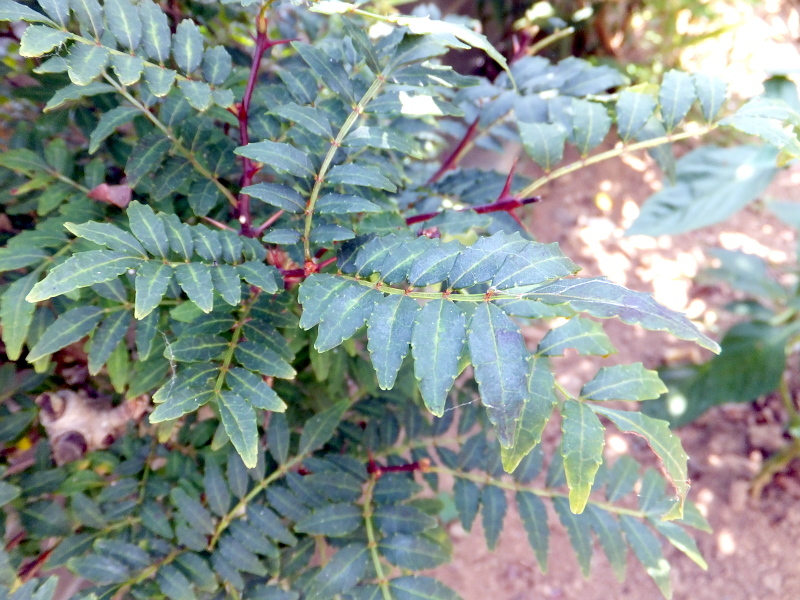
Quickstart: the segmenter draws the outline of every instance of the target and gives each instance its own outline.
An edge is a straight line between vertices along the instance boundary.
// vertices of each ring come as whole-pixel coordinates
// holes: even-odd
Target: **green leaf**
[[[139,110],[133,107],[119,106],[103,114],[99,120],[97,125],[90,135],[89,153],[92,154],[97,151],[101,142],[110,136],[114,132],[117,127],[131,122],[134,118],[140,114]]]
[[[665,126],[668,132],[674,130],[688,112],[695,99],[695,91],[692,77],[687,73],[673,69],[664,74],[659,95],[659,100],[661,115]]]
[[[632,291],[603,277],[597,278],[573,279],[556,281],[542,286],[527,294],[526,297],[539,300],[547,304],[569,304],[572,309],[581,312],[586,312],[596,317],[603,318],[619,317],[624,323],[640,325],[646,329],[658,331],[667,331],[679,338],[695,342],[708,349],[717,352],[720,348],[715,342],[700,332],[696,328],[683,314],[668,309],[658,304],[650,294]]]
[[[466,340],[466,318],[460,309],[452,302],[442,299],[430,301],[417,314],[412,334],[412,354],[414,358],[414,372],[419,383],[420,391],[427,407],[436,416],[442,416],[447,396],[459,372],[459,362]]]
[[[213,512],[219,516],[225,516],[230,509],[231,501],[231,493],[219,467],[213,459],[206,458],[205,465],[204,480],[204,492],[208,506]]]
[[[384,210],[372,202],[356,196],[331,193],[320,197],[315,206],[315,211],[320,214],[343,214],[367,212],[380,212]]]
[[[549,547],[549,536],[548,517],[545,505],[540,498],[531,492],[519,491],[516,495],[517,507],[530,544],[543,573],[547,573],[547,562]]]
[[[114,92],[114,88],[108,84],[99,82],[92,82],[83,86],[71,84],[58,90],[44,107],[44,113],[60,107],[64,104],[71,101],[106,93]]]
[[[259,288],[269,294],[274,294],[284,287],[279,271],[273,266],[267,265],[259,261],[248,261],[241,264],[236,267],[238,274],[250,284]]]
[[[90,375],[96,375],[107,361],[116,347],[122,340],[130,326],[132,315],[130,311],[117,311],[108,315],[100,325],[93,338],[88,358],[88,367]]]
[[[233,392],[244,398],[254,407],[272,411],[281,412],[286,411],[286,405],[274,391],[259,377],[249,371],[239,368],[234,368],[229,371],[226,379]]]
[[[505,491],[501,488],[491,485],[485,485],[482,490],[481,495],[481,512],[483,528],[488,550],[494,550],[503,528],[503,522],[507,509],[507,501],[505,495]]]
[[[413,286],[424,286],[443,281],[449,274],[457,258],[463,250],[463,246],[456,241],[441,243],[437,240],[414,261],[408,275],[408,281]]]
[[[222,85],[230,74],[232,67],[232,61],[230,56],[223,46],[215,46],[206,49],[203,56],[202,67],[203,78],[209,83],[213,85]]]
[[[0,166],[7,168],[20,173],[32,176],[39,173],[48,171],[50,166],[36,153],[26,148],[19,148],[0,153]]]
[[[284,172],[299,177],[305,177],[314,176],[315,174],[307,154],[286,143],[281,143],[265,140],[237,148],[234,152],[239,155],[262,163],[279,172]]]
[[[568,349],[575,349],[579,355],[593,355],[606,356],[616,353],[616,349],[606,334],[601,324],[586,318],[574,317],[558,328],[550,330],[540,342],[536,353],[541,356],[563,356]]]
[[[221,296],[226,303],[232,306],[238,306],[241,300],[241,283],[239,275],[235,267],[228,265],[219,265],[211,269],[211,274],[215,289]]]
[[[704,570],[708,570],[708,565],[701,553],[694,539],[681,527],[674,522],[670,522],[651,520],[651,523],[659,533],[665,537],[669,542],[683,553]]]
[[[144,249],[138,241],[133,236],[119,228],[109,223],[99,223],[91,221],[81,224],[77,224],[68,222],[64,225],[67,230],[77,236],[107,247],[115,251],[147,257],[147,255]]]
[[[245,341],[238,344],[235,350],[235,357],[245,368],[262,374],[262,375],[288,379],[294,378],[296,371],[278,354],[272,350],[250,341]]]
[[[469,480],[460,478],[455,481],[453,489],[454,501],[462,527],[467,531],[471,530],[473,522],[478,512],[480,501],[480,490],[476,484]]]
[[[0,248],[0,271],[8,271],[23,268],[41,262],[49,256],[47,252],[40,248],[36,247],[26,247],[16,248]]]
[[[455,592],[439,581],[430,577],[420,576],[405,576],[392,579],[389,583],[389,587],[391,592],[391,597],[395,600],[461,600],[459,596]]]
[[[80,86],[85,86],[101,75],[108,63],[110,54],[108,49],[99,45],[91,45],[79,43],[72,46],[66,59],[68,67],[68,75],[73,83]]]
[[[136,84],[140,80],[144,67],[144,61],[142,57],[138,56],[133,56],[121,54],[112,54],[111,59],[111,63],[120,82],[124,85],[128,86]]]
[[[573,122],[571,139],[582,156],[586,156],[590,151],[602,142],[609,130],[612,121],[608,114],[606,109],[602,104],[573,97],[572,102]]]
[[[174,420],[186,414],[193,412],[210,401],[215,393],[213,389],[202,389],[197,387],[187,386],[179,386],[167,396],[163,403],[157,406],[155,410],[150,414],[149,419],[151,423],[156,423]]]
[[[613,570],[618,581],[624,582],[627,557],[627,548],[623,539],[621,527],[614,516],[607,511],[600,508],[590,503],[587,507],[587,513],[591,518],[591,525],[596,534]]]
[[[368,187],[393,192],[397,192],[397,187],[375,167],[357,165],[352,162],[332,167],[326,177],[327,183],[334,185],[350,185]]]
[[[621,139],[626,142],[638,134],[652,116],[657,104],[656,100],[649,95],[628,90],[623,90],[620,94],[616,106],[616,116],[617,132]]]
[[[336,347],[354,335],[366,322],[372,311],[373,303],[382,298],[382,294],[371,288],[359,285],[352,285],[339,292],[322,313],[317,336],[314,346],[321,353]]]
[[[79,253],[74,255],[51,270],[45,279],[36,284],[26,298],[30,302],[36,302],[66,293],[76,289],[107,281],[115,278],[129,269],[133,269],[141,263],[142,259],[114,251],[98,250]]]
[[[683,506],[689,489],[687,466],[688,457],[681,445],[680,439],[671,432],[666,422],[648,417],[637,412],[620,411],[597,405],[591,405],[594,411],[610,419],[621,431],[635,434],[644,438],[661,461],[664,468],[665,475],[669,478],[678,495],[678,502],[661,519],[670,520],[683,517]]]
[[[344,146],[351,147],[362,147],[390,150],[412,156],[419,155],[419,149],[417,145],[411,137],[400,132],[379,127],[371,127],[363,126],[355,129],[348,134],[343,143]]]
[[[279,184],[267,183],[259,183],[242,189],[243,192],[266,203],[293,213],[300,213],[304,211],[306,205],[304,200],[298,192],[287,186]]]
[[[204,259],[210,261],[218,261],[221,254],[221,246],[217,233],[201,225],[196,225],[190,228],[194,244],[195,252]]]
[[[308,420],[305,425],[301,434],[297,455],[302,455],[310,453],[322,447],[328,442],[335,432],[345,412],[349,406],[349,401],[340,401]]]
[[[210,86],[206,83],[198,81],[186,80],[180,80],[178,84],[180,89],[183,93],[185,98],[192,107],[201,112],[206,110],[211,106],[213,101],[212,92]],[[184,20],[182,23],[188,21]]]
[[[635,555],[645,568],[648,574],[653,579],[665,598],[672,598],[672,591],[669,575],[670,567],[668,562],[663,556],[659,540],[643,523],[628,515],[620,515],[619,519],[626,538]]]
[[[361,543],[352,543],[337,551],[333,557],[312,579],[304,596],[309,600],[327,600],[350,590],[364,577],[367,567],[370,563],[370,555],[366,546]]]
[[[298,298],[303,310],[299,323],[300,327],[307,330],[319,322],[328,305],[342,289],[358,284],[337,276],[328,274],[313,274],[305,279],[300,288]]]
[[[205,507],[195,498],[191,496],[181,487],[174,487],[170,492],[170,498],[173,505],[177,508],[181,515],[191,527],[195,528],[200,532],[210,535],[214,533],[215,529],[214,522],[211,515]]]
[[[614,464],[609,473],[606,488],[606,496],[609,502],[615,502],[632,491],[639,478],[639,463],[628,455],[621,455]]]
[[[193,302],[202,310],[207,313],[211,311],[213,307],[213,286],[210,269],[205,263],[185,263],[178,265],[175,269],[176,280],[192,302]]]
[[[368,320],[368,347],[373,366],[375,370],[380,388],[387,390],[393,388],[399,370],[408,351],[412,336],[412,328],[420,306],[410,297],[399,295],[390,295],[376,301],[373,306],[372,312]]]
[[[2,340],[5,346],[5,352],[9,360],[15,361],[19,358],[30,328],[36,306],[25,299],[34,287],[40,276],[38,272],[33,272],[17,280],[8,286],[0,299],[0,324],[2,328]]]
[[[351,104],[355,103],[351,76],[347,73],[342,65],[322,50],[309,45],[298,42],[292,42],[292,46],[303,59],[327,86],[338,95],[342,96]]]
[[[268,508],[254,504],[250,504],[247,508],[247,514],[248,522],[262,533],[274,540],[289,546],[295,546],[297,543],[297,539],[282,523],[276,514]]]
[[[166,348],[164,354],[166,358],[183,362],[207,362],[219,356],[229,345],[228,341],[221,337],[216,335],[205,334],[195,335],[183,336]]]
[[[130,576],[130,571],[128,567],[120,561],[109,556],[103,556],[95,554],[88,554],[83,556],[70,558],[67,562],[67,567],[74,573],[80,577],[94,582],[100,584],[110,584],[121,583],[127,580]]]
[[[177,75],[177,71],[157,66],[145,65],[144,70],[144,78],[151,93],[158,97],[163,97],[167,95],[172,88]]]
[[[137,271],[135,282],[135,318],[139,320],[148,316],[159,304],[169,285],[172,275],[172,269],[169,265],[155,261],[148,261],[141,265]]]
[[[521,138],[526,154],[548,173],[562,159],[564,146],[567,135],[566,131],[560,124],[536,123],[529,123],[517,122]]]
[[[440,545],[428,538],[420,536],[397,534],[382,539],[378,544],[378,551],[388,562],[402,569],[417,571],[434,568],[449,561],[450,557],[448,552]]]
[[[106,23],[119,44],[130,51],[134,51],[138,47],[142,37],[142,26],[139,14],[135,6],[128,0],[107,0],[104,4],[106,19]]]
[[[190,261],[194,248],[194,244],[191,232],[191,228],[186,224],[182,222],[178,216],[173,214],[161,214],[159,216],[164,225],[169,243],[170,249],[186,261]]]
[[[721,77],[700,73],[694,73],[692,76],[695,89],[702,111],[703,115],[707,122],[712,122],[716,117],[727,99],[727,84]]]
[[[507,248],[503,248],[496,257],[495,262],[500,261],[501,265],[492,277],[492,287],[499,289],[517,286],[536,285],[551,280],[569,276],[577,272],[580,268],[565,256],[561,251],[557,243],[547,244],[526,241],[524,245],[519,244],[513,239]],[[476,244],[470,248],[475,248]]]
[[[97,0],[69,0],[69,5],[74,12],[81,26],[92,34],[95,40],[100,41],[104,31],[103,11],[102,8]]]
[[[360,509],[356,505],[348,503],[328,504],[322,508],[315,510],[295,524],[295,531],[312,535],[322,535],[334,537],[344,537],[355,531],[362,523],[363,518]]]
[[[129,186],[136,187],[142,180],[146,176],[158,168],[172,146],[170,140],[155,133],[149,136],[144,137],[130,153],[125,170]],[[139,203],[135,201],[129,205],[129,218],[131,218],[130,207]],[[131,230],[138,236],[131,221]],[[149,246],[145,244],[146,248],[150,251]],[[166,239],[162,238],[165,244]]]
[[[668,391],[656,372],[644,368],[641,362],[628,365],[617,365],[609,367],[602,367],[594,378],[583,387],[580,394],[582,398],[598,401],[615,400],[629,400],[634,401],[655,399]]]
[[[567,400],[562,409],[562,432],[561,453],[564,459],[564,466],[569,492],[570,510],[576,514],[582,513],[588,500],[596,473],[603,461],[602,452],[604,445],[604,427],[588,405],[574,400]]]
[[[149,0],[142,0],[138,6],[139,14],[142,25],[142,40],[143,46],[148,56],[163,65],[169,60],[171,35],[166,14],[161,9],[159,5]]]
[[[221,391],[218,396],[219,411],[223,425],[228,436],[241,457],[247,468],[254,468],[257,462],[258,446],[258,432],[255,412],[250,404],[237,394],[230,391]]]
[[[57,24],[65,29],[68,24],[70,16],[70,10],[69,3],[65,0],[39,0],[38,2],[47,15],[53,19]]]
[[[437,523],[435,518],[412,506],[404,505],[385,505],[376,507],[373,516],[376,525],[384,535],[391,535],[396,533],[407,534],[417,534],[435,527]],[[357,490],[360,492],[360,485]]]
[[[53,27],[38,25],[30,25],[25,30],[22,36],[19,50],[19,54],[24,57],[39,57],[64,44],[71,36],[69,33],[51,28]]]
[[[288,457],[290,434],[287,421],[284,415],[278,413],[270,415],[269,422],[266,433],[267,448],[272,456],[278,464],[284,464]]]
[[[80,524],[97,529],[104,529],[108,524],[108,522],[96,502],[95,502],[83,493],[75,493],[70,496],[70,501],[72,512]]]
[[[178,25],[172,41],[173,56],[178,66],[185,74],[189,74],[194,71],[200,66],[203,55],[203,37],[198,27],[191,19],[187,18],[182,20]]]
[[[574,514],[570,509],[568,499],[561,497],[553,497],[552,502],[560,521],[566,530],[572,547],[575,552],[579,564],[584,577],[588,577],[591,566],[592,550],[591,527],[591,517],[587,514]]]
[[[313,134],[321,136],[328,140],[332,139],[332,133],[330,123],[324,113],[319,109],[307,106],[300,106],[293,102],[278,106],[271,110],[271,113],[283,118],[289,122],[298,124],[306,129]]]
[[[0,507],[20,496],[21,492],[20,488],[16,486],[0,480]]]
[[[154,255],[166,260],[169,252],[169,240],[163,223],[149,206],[133,201],[128,207],[127,211],[132,232],[150,254]]]
[[[337,502],[355,502],[362,496],[362,481],[354,476],[346,472],[337,470],[331,470],[329,471],[321,471],[304,477],[303,481],[315,491],[320,497]]]
[[[195,600],[196,597],[189,581],[185,575],[174,565],[167,564],[160,567],[157,572],[155,580],[163,594],[167,596],[170,600]]]
[[[501,446],[511,448],[514,443],[517,423],[528,395],[528,364],[530,357],[520,330],[501,309],[489,302],[484,302],[476,309],[470,322],[468,332],[470,359],[474,366],[475,378],[478,383],[482,404],[486,407],[489,418],[495,426]]]

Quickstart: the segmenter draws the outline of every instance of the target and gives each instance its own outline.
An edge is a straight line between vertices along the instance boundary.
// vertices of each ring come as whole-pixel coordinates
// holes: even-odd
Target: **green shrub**
[[[578,268],[553,245],[536,243],[513,216],[544,184],[579,167],[647,148],[669,174],[675,169],[670,143],[728,125],[760,136],[790,157],[800,154],[797,139],[775,122],[795,115],[778,101],[757,99],[720,121],[726,87],[718,78],[670,71],[654,94],[636,92],[617,70],[573,58],[555,64],[530,56],[511,64],[463,22],[340,2],[171,4],[168,14],[149,0],[41,0],[36,7],[0,0],[0,20],[13,22],[3,92],[9,99],[8,149],[0,154],[7,245],[0,253],[3,281],[0,320],[8,363],[1,369],[0,435],[11,463],[0,472],[0,502],[5,506],[6,550],[0,554],[0,581],[13,598],[51,598],[57,581],[46,572],[60,566],[91,582],[76,598],[443,598],[458,597],[438,581],[415,573],[447,562],[451,545],[441,521],[440,475],[456,479],[451,495],[465,530],[480,512],[489,548],[497,543],[512,490],[536,556],[545,569],[548,549],[547,502],[568,532],[583,573],[588,575],[595,534],[618,576],[623,577],[628,545],[667,597],[670,571],[660,549],[664,538],[705,567],[687,527],[705,530],[709,525],[688,499],[687,456],[665,423],[605,402],[656,399],[665,389],[656,374],[639,364],[602,367],[575,397],[554,380],[549,361],[571,347],[584,355],[610,355],[615,349],[595,318],[615,318],[718,349],[683,316],[604,278],[573,278]],[[518,139],[544,173],[537,180],[457,166],[474,146],[498,149]],[[603,465],[604,424],[645,437],[662,467],[644,469],[629,456]],[[457,73],[439,60],[449,48],[482,49],[505,70],[495,81]],[[564,318],[530,352],[518,326],[522,320]],[[560,449],[548,456],[539,443],[545,426],[557,411],[562,433]],[[592,155],[614,124],[621,145]],[[450,134],[462,140],[443,162],[438,159]],[[560,167],[567,140],[582,158]]]

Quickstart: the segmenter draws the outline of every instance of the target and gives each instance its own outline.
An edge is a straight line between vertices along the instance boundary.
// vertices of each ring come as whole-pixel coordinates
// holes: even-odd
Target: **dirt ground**
[[[527,213],[526,222],[539,241],[559,243],[567,255],[583,267],[582,276],[604,275],[633,289],[652,292],[662,304],[685,312],[711,335],[717,335],[730,324],[730,317],[718,310],[733,297],[727,288],[694,285],[692,278],[711,262],[706,250],[713,247],[745,250],[778,265],[794,261],[795,233],[756,204],[715,227],[667,238],[623,237],[622,233],[638,214],[638,207],[659,185],[660,176],[647,156],[639,155],[591,167],[554,183],[543,192],[544,201]],[[715,532],[697,534],[698,544],[710,567],[705,572],[678,551],[664,547],[671,564],[675,600],[800,600],[800,544],[796,543],[800,519],[800,477],[795,473],[784,474],[767,486],[760,501],[749,498],[749,482],[767,456],[783,443],[779,402],[771,398],[755,404],[718,407],[678,432],[690,457],[691,497],[706,514]],[[596,547],[591,578],[584,581],[566,535],[551,513],[551,548],[548,574],[541,574],[515,509],[511,510],[496,552],[487,552],[479,524],[467,535],[456,522],[449,529],[455,540],[454,562],[435,573],[468,600],[524,600],[545,599],[582,600],[654,600],[662,596],[630,552],[627,581],[619,584],[602,552]],[[797,47],[800,14],[787,2],[723,3],[727,22],[744,24],[721,38],[693,48],[684,57],[684,67],[712,69],[732,82],[733,91],[746,95],[756,94],[766,72],[794,70],[800,63]],[[608,360],[619,363],[641,361],[651,369],[667,361],[700,360],[706,356],[693,346],[660,333],[646,331],[617,322],[607,322],[606,329],[620,351]],[[560,383],[575,392],[594,373],[598,361],[565,357],[558,366]],[[784,170],[763,197],[800,201],[800,167]],[[647,459],[648,450],[636,441],[618,437],[606,446],[609,459],[627,443],[636,457]],[[508,155],[497,168],[509,167],[514,156]],[[542,333],[531,329],[530,336],[535,341]],[[557,430],[550,433],[550,444],[557,436]]]

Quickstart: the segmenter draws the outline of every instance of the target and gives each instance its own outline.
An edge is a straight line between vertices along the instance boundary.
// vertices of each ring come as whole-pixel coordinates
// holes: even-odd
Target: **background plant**
[[[798,141],[777,122],[796,117],[781,101],[758,99],[720,120],[726,85],[714,77],[670,71],[652,95],[633,91],[619,71],[571,57],[556,64],[535,56],[509,61],[459,19],[430,19],[424,7],[410,14],[341,2],[192,5],[189,15],[144,1],[45,0],[34,6],[0,0],[0,19],[11,22],[11,64],[20,74],[3,82],[16,120],[1,158],[7,242],[0,255],[5,280],[0,306],[6,357],[0,435],[10,462],[0,481],[7,530],[0,575],[12,598],[52,598],[57,579],[38,576],[60,565],[95,584],[75,594],[81,598],[453,598],[457,595],[432,578],[413,574],[449,560],[449,542],[427,489],[437,490],[441,473],[454,477],[453,500],[466,530],[480,512],[490,549],[498,539],[512,490],[538,561],[547,565],[547,500],[568,532],[583,572],[589,574],[593,531],[620,578],[629,545],[666,597],[670,591],[662,538],[705,566],[687,529],[709,527],[687,496],[686,455],[665,423],[607,402],[655,399],[666,390],[655,373],[638,364],[603,367],[576,395],[555,382],[549,361],[569,348],[603,357],[615,351],[596,318],[616,318],[718,349],[683,316],[604,278],[574,279],[577,267],[554,246],[535,242],[514,216],[547,182],[584,166],[640,149],[649,149],[669,174],[675,168],[670,143],[726,126],[759,135],[789,157],[798,154]],[[116,441],[103,440],[79,461],[64,461],[36,426],[38,392],[42,421],[59,413],[56,393],[66,387],[129,402],[151,392],[155,410]],[[516,139],[543,172],[536,180],[457,166],[475,145],[499,149]],[[660,462],[661,473],[625,457],[606,467],[602,455],[604,424],[645,437]],[[485,51],[503,71],[495,80],[459,74],[438,60],[448,49],[468,46]],[[529,351],[519,320],[565,318]],[[547,457],[539,444],[544,427],[557,411],[563,433],[559,450]],[[621,145],[592,155],[614,125]],[[97,428],[109,412],[99,408],[79,421]],[[561,165],[567,141],[582,158]],[[438,160],[449,135],[460,141]]]

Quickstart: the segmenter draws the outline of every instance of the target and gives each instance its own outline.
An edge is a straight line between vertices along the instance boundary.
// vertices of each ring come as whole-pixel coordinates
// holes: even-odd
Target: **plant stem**
[[[386,79],[386,70],[379,74],[350,113],[327,151],[315,180],[315,183],[308,200],[305,211],[305,222],[303,239],[305,262],[313,264],[310,246],[310,236],[313,220],[314,209],[323,183],[332,161],[341,144],[356,122],[360,118],[369,102],[376,96]]]
[[[540,201],[540,197],[531,197],[522,199],[510,198],[471,208],[475,213],[483,214],[502,211],[509,212],[522,206]],[[428,220],[433,218],[446,211],[436,211],[412,216],[406,219],[406,224],[410,225]],[[465,208],[456,210],[470,210],[470,206]]]
[[[575,28],[570,26],[555,32],[535,43],[525,50],[525,54],[532,56],[537,54],[550,45],[558,41],[571,35],[575,32]]]
[[[243,327],[248,318],[250,310],[258,295],[258,291],[250,294],[250,298],[242,304],[240,315],[234,327],[229,347],[225,354],[215,386],[215,393],[218,394],[221,390],[231,363],[233,359],[235,350],[242,333]]]
[[[149,108],[140,102],[127,91],[124,86],[118,83],[106,73],[102,74],[106,81],[116,89],[118,93],[135,107],[140,110],[145,117],[169,139],[173,146],[183,157],[187,159],[196,171],[205,178],[213,182],[220,191],[233,206],[237,206],[237,200],[229,190],[221,183],[217,177],[197,160],[193,153],[182,144],[169,127],[163,124],[149,109]]]
[[[445,159],[440,167],[430,178],[427,182],[427,185],[431,185],[439,180],[449,171],[455,168],[463,156],[468,152],[471,147],[471,143],[477,135],[480,119],[476,118],[469,127],[456,147],[450,155]]]
[[[590,156],[556,169],[534,181],[517,195],[525,197],[532,196],[534,192],[548,183],[558,178],[578,170],[584,167],[639,150],[655,147],[663,144],[704,135],[715,129],[717,125],[711,124],[694,131],[671,134],[631,144],[624,144],[607,151]]]
[[[363,515],[368,543],[368,547],[381,591],[384,600],[393,600],[393,598],[383,568],[377,548],[377,544],[372,517],[373,513],[372,506],[373,490],[378,478],[373,473],[370,477],[366,485],[364,493]]]

